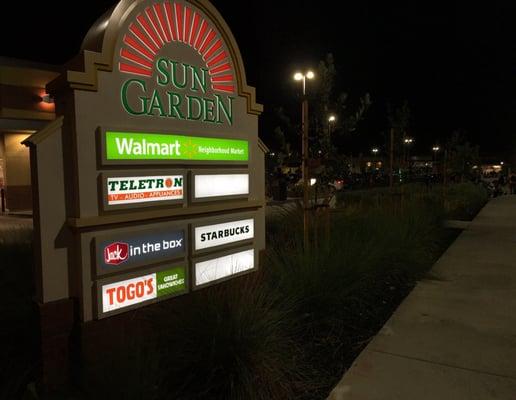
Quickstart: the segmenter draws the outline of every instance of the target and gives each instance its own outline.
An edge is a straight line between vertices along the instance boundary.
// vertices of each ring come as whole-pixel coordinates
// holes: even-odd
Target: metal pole
[[[394,148],[393,150],[394,142],[394,130],[395,129],[391,128],[390,133],[390,158],[389,177],[389,186],[391,190],[393,186],[393,160]]]
[[[309,183],[308,160],[309,156],[308,151],[308,101],[305,94],[305,81],[303,77],[303,90],[302,113],[302,163],[303,185],[303,235],[304,250],[307,251],[309,247]]]
[[[446,207],[446,198],[447,192],[446,194],[447,178],[447,149],[444,150],[443,169],[443,186],[442,190],[443,198],[443,206]]]
[[[444,153],[443,171],[443,185],[446,186],[447,184],[447,151],[445,148]]]

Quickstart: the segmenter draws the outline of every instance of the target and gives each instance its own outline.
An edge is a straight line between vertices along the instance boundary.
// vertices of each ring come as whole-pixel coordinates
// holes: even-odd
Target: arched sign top
[[[249,113],[258,114],[262,112],[262,106],[256,103],[254,88],[247,86],[242,59],[236,42],[227,25],[218,12],[207,0],[192,0],[188,1],[176,0],[121,0],[119,4],[104,14],[92,27],[85,38],[82,47],[82,56],[79,60],[84,63],[83,71],[69,70],[65,80],[75,89],[97,90],[97,70],[114,71],[143,78],[148,78],[155,74],[161,52],[171,46],[184,46],[195,52],[204,65],[202,67],[207,74],[211,90],[215,92],[240,95],[247,98],[247,108]],[[57,87],[58,83],[49,85],[51,90]]]
[[[209,20],[203,16],[197,9],[187,4],[167,0],[162,2],[157,2],[147,7],[135,16],[129,26],[129,30],[123,37],[123,45],[120,50],[118,66],[120,72],[147,77],[151,77],[160,50],[169,44],[175,42],[189,47],[200,55],[209,73],[212,90],[228,93],[235,93],[235,87],[234,70],[227,47],[222,36]]]

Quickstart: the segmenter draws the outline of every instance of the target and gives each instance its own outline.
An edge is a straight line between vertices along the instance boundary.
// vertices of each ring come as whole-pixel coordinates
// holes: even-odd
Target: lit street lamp
[[[302,158],[303,193],[303,223],[304,233],[303,237],[304,241],[304,248],[306,252],[308,248],[308,213],[309,199],[308,195],[309,189],[308,152],[308,100],[306,96],[306,79],[312,80],[316,75],[311,71],[307,71],[306,73],[296,72],[294,75],[294,80],[302,82]]]
[[[328,134],[331,134],[332,132],[332,128],[334,125],[336,121],[336,116],[334,114],[330,114],[328,117]]]
[[[405,145],[403,149],[404,151],[404,161],[406,166],[408,163],[409,171],[409,176],[411,176],[411,172],[410,153],[410,147],[414,141],[414,139],[409,137],[406,137],[404,140],[404,145]]]
[[[377,154],[379,151],[379,149],[377,148],[372,148],[372,150],[371,150],[374,155],[378,155]]]
[[[437,153],[441,150],[439,146],[438,145],[434,145],[432,148],[433,154],[433,159],[432,168],[434,167],[433,164],[436,163],[437,165]],[[438,175],[438,166],[437,167],[436,165],[435,170]]]
[[[407,154],[410,147],[414,141],[414,139],[412,138],[405,138],[404,141],[404,145],[405,145],[407,149],[406,156],[405,158],[409,157],[408,156],[408,154]]]

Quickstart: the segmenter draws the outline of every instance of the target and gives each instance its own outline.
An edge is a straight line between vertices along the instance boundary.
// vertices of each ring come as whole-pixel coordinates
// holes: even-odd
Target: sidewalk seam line
[[[504,378],[516,381],[516,377],[498,374],[469,368],[443,363],[432,361],[427,360],[415,357],[407,356],[393,353],[389,352],[371,349],[369,351],[392,356],[400,358],[403,358],[422,362],[430,364],[438,365],[446,367],[472,372],[493,376],[501,378]]]

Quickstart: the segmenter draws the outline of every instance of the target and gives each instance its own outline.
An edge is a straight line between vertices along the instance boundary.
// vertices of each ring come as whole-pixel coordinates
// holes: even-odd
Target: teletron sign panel
[[[162,176],[115,177],[109,177],[106,182],[107,192],[107,202],[109,206],[113,205],[132,204],[146,202],[174,200],[181,200],[184,196],[184,177],[180,175],[164,175]]]

